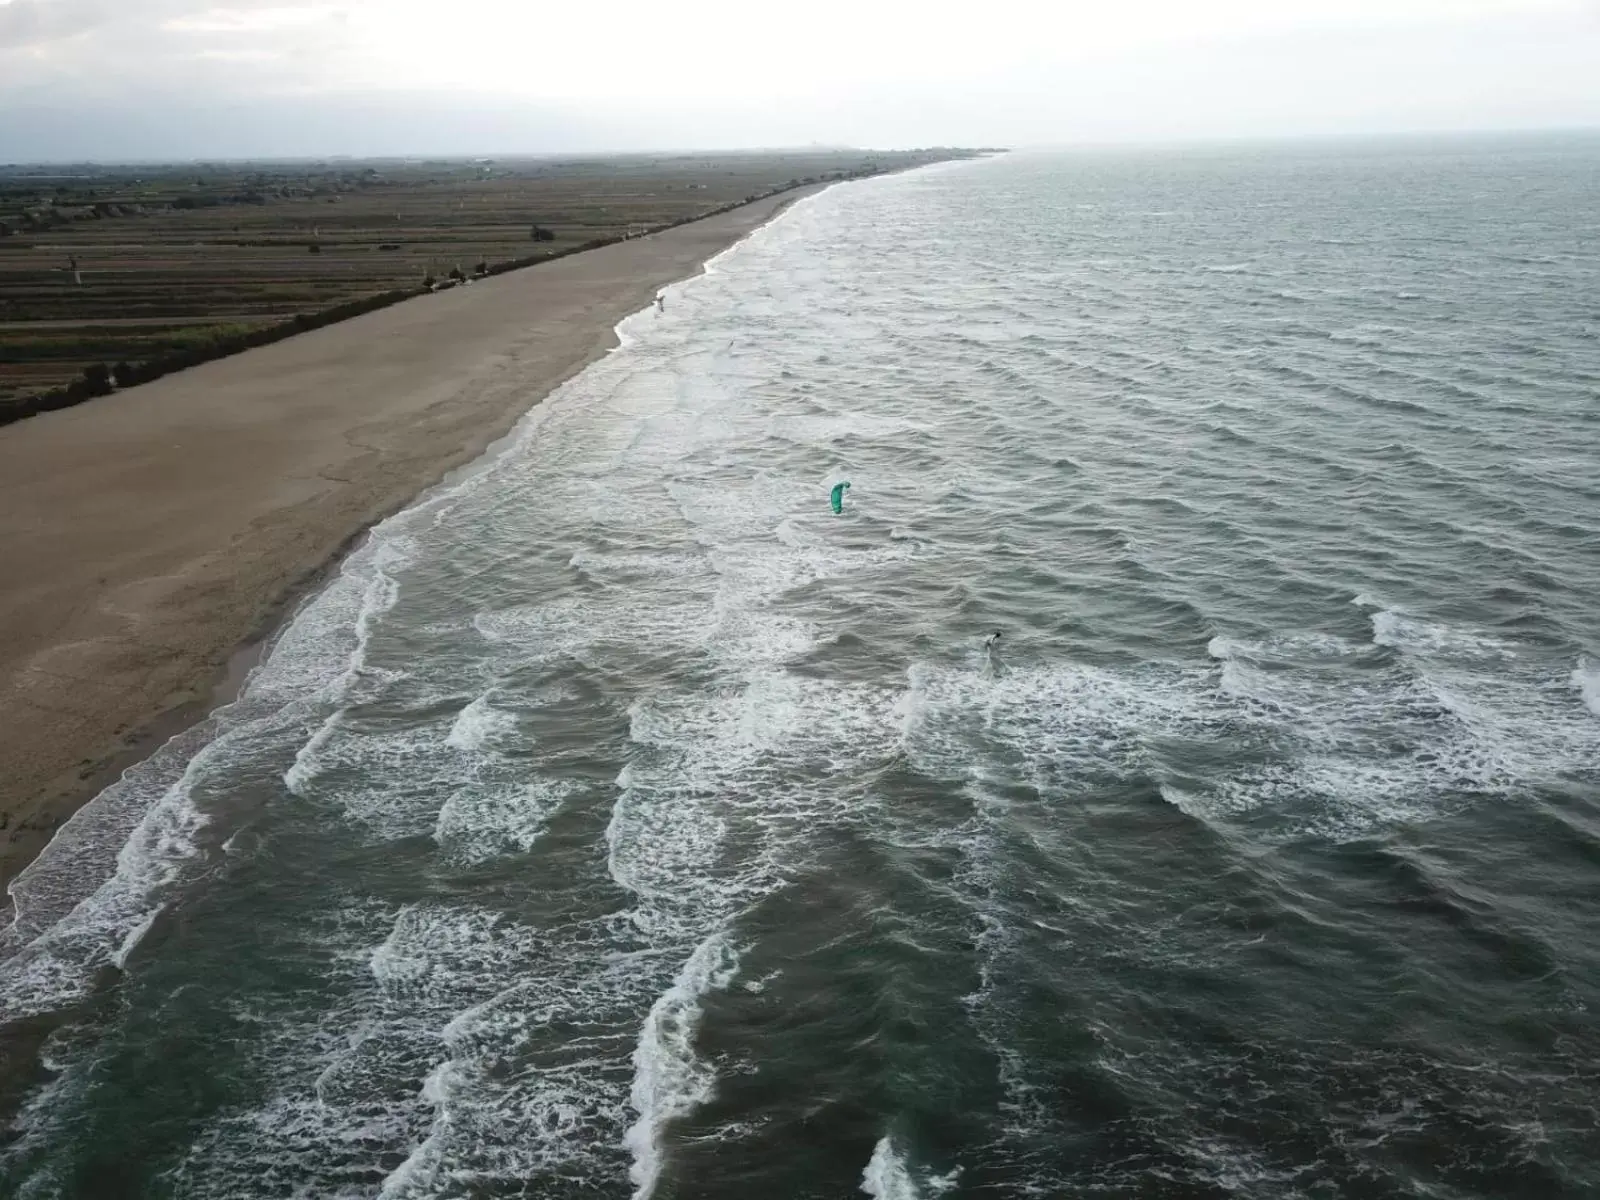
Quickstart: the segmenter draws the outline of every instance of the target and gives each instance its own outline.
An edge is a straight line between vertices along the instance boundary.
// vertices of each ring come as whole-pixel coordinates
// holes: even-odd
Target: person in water
[[[1001,631],[996,630],[985,640],[985,649],[991,653],[997,649],[1002,636]]]

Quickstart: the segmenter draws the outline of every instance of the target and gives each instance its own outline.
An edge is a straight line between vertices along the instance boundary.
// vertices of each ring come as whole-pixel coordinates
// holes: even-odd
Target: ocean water
[[[537,407],[494,461],[383,525],[285,629],[237,703],[156,755],[83,811],[15,887],[16,921],[0,938],[1,1194],[22,1197],[1584,1197],[1600,1186],[1600,142],[1532,140],[1005,156],[842,186],[809,198],[621,327],[622,347]],[[837,517],[827,490],[853,484]]]

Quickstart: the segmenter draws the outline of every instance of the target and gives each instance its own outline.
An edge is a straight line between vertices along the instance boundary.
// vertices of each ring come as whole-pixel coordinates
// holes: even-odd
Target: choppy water
[[[1600,1193],[1600,361],[1600,154],[1591,142],[1000,158],[841,187],[806,201],[623,328],[625,346],[543,404],[493,466],[386,524],[285,632],[239,703],[101,796],[20,883],[0,981],[14,1085],[0,1191],[21,1196],[357,1197],[1590,1196]],[[854,484],[839,518],[825,500],[839,479]]]

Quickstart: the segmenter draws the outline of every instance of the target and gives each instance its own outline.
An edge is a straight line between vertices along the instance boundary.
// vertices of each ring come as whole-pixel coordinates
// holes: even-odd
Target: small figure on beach
[[[664,312],[665,293],[659,293],[655,299],[655,303],[658,315]]]

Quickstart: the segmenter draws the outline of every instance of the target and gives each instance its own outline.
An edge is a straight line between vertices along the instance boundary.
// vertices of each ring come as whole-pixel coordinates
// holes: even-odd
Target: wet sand
[[[554,387],[615,345],[614,324],[810,190],[802,188],[677,228],[428,296],[212,363],[109,397],[0,428],[0,883],[7,883],[46,845],[55,828],[121,770],[210,708],[248,648],[366,529],[484,450]]]

